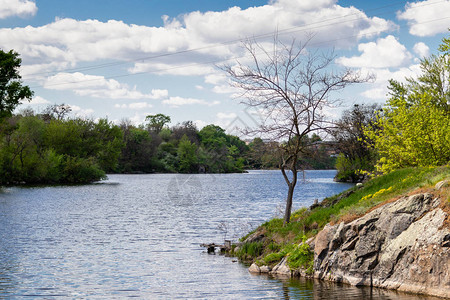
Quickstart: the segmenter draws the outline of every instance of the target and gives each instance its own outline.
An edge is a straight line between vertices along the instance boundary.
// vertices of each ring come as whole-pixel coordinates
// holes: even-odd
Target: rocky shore
[[[450,221],[448,199],[449,180],[438,182],[433,190],[399,198],[374,209],[362,217],[348,223],[328,224],[313,238],[306,241],[314,252],[314,264],[312,273],[305,270],[290,270],[285,256],[275,267],[251,265],[249,271],[253,273],[269,273],[290,276],[308,276],[324,280],[346,283],[357,286],[370,286],[428,295],[450,298]]]

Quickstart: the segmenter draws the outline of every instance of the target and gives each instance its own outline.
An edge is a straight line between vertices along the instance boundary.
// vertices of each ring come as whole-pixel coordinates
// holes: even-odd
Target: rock
[[[261,270],[259,266],[257,266],[254,262],[248,269],[249,272],[252,273],[258,274],[261,273]]]
[[[287,263],[287,257],[285,257],[275,266],[274,266],[270,273],[273,274],[285,276],[291,276],[291,271]]]
[[[314,248],[315,255],[318,257],[322,257],[325,256],[328,251],[330,241],[337,229],[335,226],[331,226],[328,224],[318,233],[314,242],[315,247]]]
[[[439,190],[443,188],[448,187],[450,184],[450,180],[445,180],[438,182],[435,186],[435,190]]]
[[[244,241],[244,243],[248,243],[257,242],[264,240],[265,237],[264,232],[258,230],[248,236]]]
[[[314,277],[332,281],[348,283],[354,285],[365,285],[399,290],[408,292],[421,293],[445,297],[450,297],[450,229],[442,225],[448,214],[436,205],[436,201],[440,201],[427,192],[407,197],[403,197],[394,202],[386,204],[355,220],[348,224],[326,225],[322,231],[318,233],[315,240]]]
[[[263,273],[269,273],[271,270],[272,269],[268,266],[261,266],[260,268],[260,272]]]

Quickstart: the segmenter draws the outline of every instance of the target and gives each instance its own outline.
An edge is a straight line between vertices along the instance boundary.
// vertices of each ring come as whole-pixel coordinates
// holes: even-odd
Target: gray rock
[[[425,193],[401,198],[394,202],[385,205],[348,224],[327,225],[316,237],[315,244],[314,276],[318,278],[355,285],[366,285],[446,297],[450,297],[450,230],[442,226],[447,214],[441,209],[436,206],[436,201],[431,194]]]
[[[244,243],[248,243],[257,242],[264,240],[265,236],[263,232],[256,230],[258,231],[256,231],[248,236],[244,241]]]
[[[291,271],[287,263],[287,257],[285,257],[275,266],[274,266],[270,273],[273,274],[285,276],[291,276]]]
[[[443,189],[441,188],[448,187],[450,184],[450,180],[444,180],[439,182],[435,185],[435,189],[438,190]]]
[[[268,266],[261,266],[260,268],[260,272],[263,273],[269,273],[271,270],[272,269]]]
[[[249,272],[252,273],[258,274],[261,273],[261,270],[259,266],[257,266],[254,262],[248,269]]]

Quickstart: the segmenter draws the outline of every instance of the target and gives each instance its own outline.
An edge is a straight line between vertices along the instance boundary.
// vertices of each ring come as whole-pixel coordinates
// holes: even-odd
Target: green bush
[[[291,269],[297,269],[301,268],[305,269],[308,274],[312,274],[313,268],[314,254],[307,243],[304,242],[297,246],[295,250],[290,253],[287,260],[288,264]],[[306,237],[302,240],[305,241]]]
[[[264,247],[262,242],[252,242],[250,243],[244,243],[239,249],[236,254],[240,259],[245,260],[254,259],[258,257],[263,254]]]

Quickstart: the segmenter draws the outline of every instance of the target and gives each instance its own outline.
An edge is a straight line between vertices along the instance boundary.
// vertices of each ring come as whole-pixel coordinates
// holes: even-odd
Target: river
[[[236,239],[262,222],[280,214],[287,188],[279,171],[251,171],[245,174],[184,175],[180,174],[110,175],[108,180],[95,184],[79,186],[26,187],[9,187],[0,189],[0,298],[21,298],[118,299],[133,297],[148,299],[200,298],[208,299],[425,299],[420,297],[377,289],[361,288],[300,279],[287,280],[249,274],[245,266],[231,258],[218,255],[209,255],[198,245],[205,242],[222,242],[224,238]],[[294,209],[311,205],[315,199],[321,199],[349,188],[349,184],[336,183],[332,181],[335,171],[306,171],[305,176],[300,178],[294,198]]]

